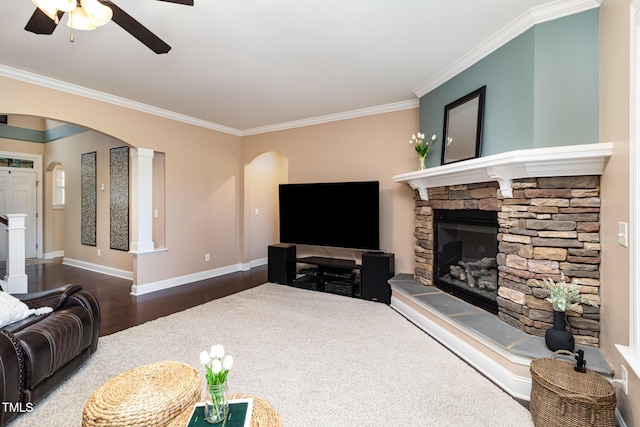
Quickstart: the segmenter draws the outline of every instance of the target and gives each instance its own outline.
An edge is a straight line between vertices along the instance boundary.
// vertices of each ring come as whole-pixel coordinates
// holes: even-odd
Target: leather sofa
[[[97,348],[100,325],[100,310],[98,302],[94,296],[77,285],[66,285],[57,289],[14,296],[24,302],[29,308],[52,307],[54,312],[43,315],[29,317],[21,321],[10,324],[0,329],[0,427],[3,426],[22,412],[30,411],[36,403],[77,370]]]

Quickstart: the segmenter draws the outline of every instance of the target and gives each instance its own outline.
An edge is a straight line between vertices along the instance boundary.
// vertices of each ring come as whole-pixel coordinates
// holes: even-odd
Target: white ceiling
[[[206,0],[196,0],[193,7],[153,0],[112,0],[120,7],[173,47],[169,54],[157,55],[112,22],[91,32],[75,31],[75,42],[71,43],[65,17],[52,36],[38,35],[23,30],[35,7],[30,0],[2,0],[0,7],[0,75],[17,76],[24,70],[31,80],[80,92],[85,88],[98,92],[87,92],[88,96],[106,96],[113,102],[133,102],[135,107],[150,108],[153,113],[170,114],[234,133],[244,134],[347,112],[383,107],[393,109],[415,105],[418,94],[436,84],[457,67],[464,68],[476,52],[492,50],[505,41],[503,36],[523,31],[535,22],[587,8],[598,0]]]

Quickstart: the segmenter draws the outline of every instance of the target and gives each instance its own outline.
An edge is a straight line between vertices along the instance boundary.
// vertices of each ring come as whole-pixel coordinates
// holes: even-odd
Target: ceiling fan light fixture
[[[55,21],[57,17],[58,8],[58,4],[57,0],[32,0],[33,3],[43,12],[51,19]]]
[[[28,32],[36,34],[51,35],[58,26],[69,5],[75,5],[68,13],[69,40],[74,42],[74,30],[92,30],[99,26],[104,25],[112,20],[120,27],[155,53],[160,54],[165,54],[172,50],[170,46],[151,31],[110,0],[30,0],[35,4],[36,8],[24,28]],[[194,0],[157,0],[173,3],[193,6]]]
[[[75,9],[77,5],[77,1],[75,0],[55,0],[56,6],[59,11],[69,12],[74,10]],[[37,1],[41,1],[43,0],[39,0]]]
[[[112,9],[102,4],[96,0],[81,0],[81,6],[88,18],[92,25],[96,27],[104,25],[112,19],[113,13]]]
[[[69,17],[67,22],[67,26],[73,29],[80,30],[94,30],[96,27],[92,24],[84,10],[80,7],[77,7],[69,13]]]

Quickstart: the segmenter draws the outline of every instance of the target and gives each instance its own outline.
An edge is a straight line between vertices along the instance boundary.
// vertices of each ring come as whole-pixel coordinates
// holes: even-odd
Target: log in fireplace
[[[435,256],[435,285],[441,289],[494,314],[498,313],[497,295],[498,283],[498,271],[496,259],[498,251],[498,244],[497,240],[498,226],[497,215],[495,211],[470,210],[436,210],[434,212],[434,242],[437,249]]]

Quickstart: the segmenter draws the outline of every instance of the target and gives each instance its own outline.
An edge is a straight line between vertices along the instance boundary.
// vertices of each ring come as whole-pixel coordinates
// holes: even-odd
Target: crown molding
[[[252,128],[241,131],[241,136],[246,136],[272,132],[332,122],[385,113],[417,108],[419,107],[419,99],[413,99],[405,101],[360,109],[339,113],[315,117],[294,121],[286,122],[278,124]]]
[[[196,118],[80,86],[0,64],[0,76],[2,76],[53,89],[168,119],[241,137],[326,123],[415,108],[419,107],[419,100],[415,99],[328,115],[241,130]],[[414,90],[415,95],[419,98],[452,78],[530,28],[537,24],[599,7],[602,0],[557,0],[551,3],[533,8],[525,13],[463,57],[446,68],[437,75]]]
[[[0,76],[2,76],[32,84],[99,101],[126,108],[161,117],[237,136],[241,136],[239,130],[174,112],[109,94],[101,91],[94,90],[59,80],[43,76],[30,72],[10,67],[0,64]]]
[[[214,130],[240,137],[319,124],[348,119],[415,108],[419,108],[419,100],[415,99],[339,113],[277,124],[241,130],[198,119],[188,116],[116,96],[22,70],[0,64],[0,76],[6,77],[80,96],[146,113],[196,126]]]
[[[556,1],[530,9],[464,56],[437,74],[434,78],[427,81],[414,90],[415,95],[419,98],[431,91],[486,57],[493,52],[537,24],[557,19],[599,7],[602,0],[556,0]]]

